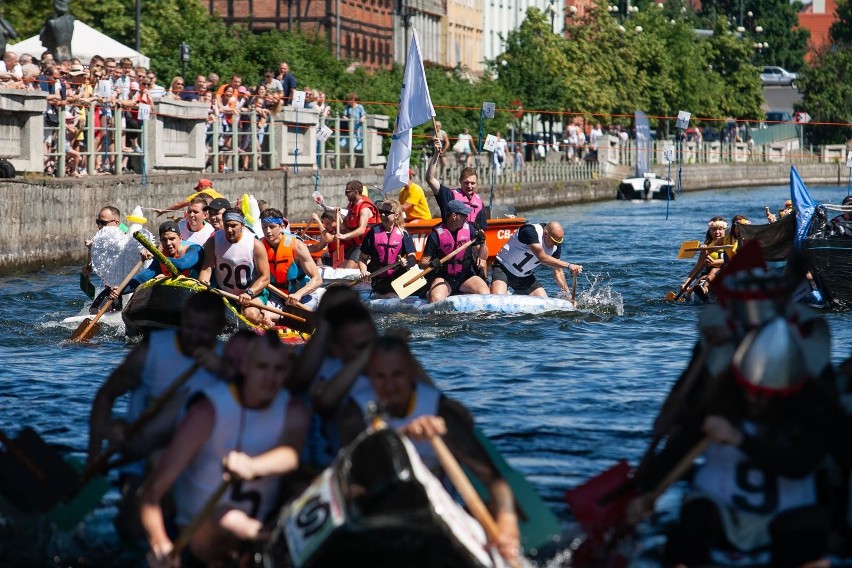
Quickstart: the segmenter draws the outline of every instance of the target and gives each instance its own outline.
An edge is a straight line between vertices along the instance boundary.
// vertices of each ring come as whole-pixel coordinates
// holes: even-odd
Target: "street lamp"
[[[555,4],[555,0],[550,0],[550,1],[545,11],[550,15],[551,26],[551,30],[554,31],[555,19],[556,9]]]

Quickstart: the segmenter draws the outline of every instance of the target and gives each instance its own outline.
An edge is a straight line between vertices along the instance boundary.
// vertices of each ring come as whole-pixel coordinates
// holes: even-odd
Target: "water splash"
[[[624,315],[624,305],[621,293],[614,291],[610,282],[610,277],[608,273],[600,274],[583,274],[587,285],[577,294],[577,310],[598,314],[613,314],[619,316]]]
[[[107,286],[116,286],[126,277],[140,259],[140,253],[143,247],[132,236],[123,232],[118,227],[104,227],[98,231],[92,240],[92,264],[95,272]],[[149,231],[142,229],[141,232],[149,241],[154,242],[155,238]],[[150,260],[144,266],[150,265]]]

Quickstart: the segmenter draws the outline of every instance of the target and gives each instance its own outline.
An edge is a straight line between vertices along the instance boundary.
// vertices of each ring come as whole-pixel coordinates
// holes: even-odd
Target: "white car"
[[[763,66],[760,76],[763,84],[767,86],[774,85],[795,87],[795,82],[798,78],[797,73],[791,73],[780,67],[774,66]]]

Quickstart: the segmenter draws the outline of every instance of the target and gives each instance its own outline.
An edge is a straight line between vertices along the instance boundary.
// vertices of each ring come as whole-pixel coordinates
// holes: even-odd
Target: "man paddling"
[[[282,388],[290,369],[290,350],[279,341],[276,334],[267,334],[250,340],[243,358],[239,378],[232,383],[220,382],[200,391],[191,402],[174,436],[140,495],[140,517],[151,551],[149,558],[159,565],[176,565],[178,559],[169,559],[175,544],[166,529],[166,521],[161,502],[172,487],[176,509],[174,521],[179,530],[191,524],[226,478],[233,481],[208,515],[201,518],[197,528],[189,537],[188,551],[192,565],[221,565],[238,557],[241,542],[257,539],[264,522],[279,506],[280,480],[277,476],[296,470],[310,415],[305,407]]]
[[[445,222],[449,213],[448,206],[451,201],[458,200],[464,203],[470,210],[467,220],[478,228],[484,230],[487,226],[487,215],[481,198],[477,192],[478,175],[475,169],[471,167],[467,167],[462,170],[459,177],[460,187],[456,189],[452,189],[445,186],[436,177],[435,170],[442,148],[441,140],[435,140],[435,150],[430,159],[427,169],[425,178],[428,185],[434,194],[441,213],[442,218]]]
[[[381,222],[373,226],[366,235],[361,245],[359,264],[362,279],[367,278],[369,272],[374,272],[399,262],[401,269],[390,269],[372,279],[371,284],[372,290],[381,298],[390,298],[397,297],[391,286],[392,279],[403,269],[410,265],[413,266],[416,261],[415,255],[416,251],[412,238],[404,228],[403,209],[399,201],[393,200],[384,200],[379,207]]]
[[[179,222],[180,235],[182,240],[198,244],[203,246],[214,231],[213,227],[206,222],[206,216],[205,209],[207,206],[207,201],[202,197],[196,197],[191,200],[186,212],[186,217]]]
[[[556,221],[545,224],[524,224],[503,247],[498,254],[493,266],[491,290],[491,294],[507,294],[509,288],[516,294],[526,294],[539,297],[547,297],[547,293],[535,275],[535,269],[542,264],[552,268],[553,275],[560,289],[566,294],[571,295],[563,270],[567,269],[574,275],[582,273],[582,266],[561,260],[562,245],[565,233],[563,227]]]
[[[451,200],[446,207],[445,221],[437,226],[430,232],[419,263],[421,268],[432,267],[437,275],[432,281],[428,294],[429,302],[435,302],[456,294],[489,294],[489,288],[484,279],[477,275],[478,269],[484,269],[487,258],[484,232],[476,230],[468,220],[471,209],[464,203],[458,200]],[[471,240],[476,244],[457,254],[442,265],[439,260]]]
[[[369,226],[379,222],[379,214],[376,206],[367,196],[363,195],[363,183],[357,180],[351,180],[346,185],[345,194],[349,202],[348,210],[337,238],[339,244],[343,245],[344,260],[338,268],[357,268],[360,255],[360,247]]]
[[[204,245],[204,265],[197,279],[208,286],[215,271],[216,282],[222,290],[238,296],[242,315],[252,323],[259,324],[265,321],[260,309],[249,304],[256,298],[265,304],[268,294],[267,287],[270,280],[270,272],[268,258],[265,248],[250,232],[245,230],[246,221],[241,210],[237,208],[228,208],[223,215],[224,229],[215,233]]]
[[[98,390],[92,405],[88,451],[90,463],[104,448],[104,440],[114,445],[125,444],[124,455],[137,459],[144,458],[167,443],[172,434],[175,422],[189,393],[217,382],[217,375],[228,373],[220,357],[222,346],[217,337],[225,326],[225,312],[221,298],[209,292],[203,292],[191,296],[182,310],[180,327],[175,330],[155,330],[130,352],[123,362],[114,370]],[[133,439],[125,440],[127,424],[139,418],[152,401],[170,386],[174,380],[192,368],[197,362],[201,365],[152,422]],[[144,472],[144,465],[140,464],[125,469],[121,482],[123,495],[127,497],[137,485]],[[112,417],[112,410],[116,400],[129,392],[131,396],[126,419]],[[126,525],[127,515],[119,515],[116,526],[121,534],[132,534],[132,530]],[[135,495],[119,507],[134,509]]]
[[[419,366],[403,339],[393,336],[384,336],[376,340],[366,368],[369,384],[360,383],[352,390],[350,398],[341,411],[340,420],[341,437],[344,446],[354,440],[368,426],[370,405],[377,402],[386,413],[386,423],[412,439],[425,465],[440,476],[438,458],[429,440],[433,436],[443,436],[453,456],[487,486],[499,533],[498,541],[492,543],[506,560],[517,562],[520,551],[520,535],[513,494],[509,485],[502,477],[473,433],[473,420],[468,410],[460,403],[445,397],[434,386],[417,380]]]
[[[283,310],[287,304],[295,305],[302,304],[313,309],[318,304],[318,295],[313,293],[323,284],[321,274],[306,245],[294,235],[284,232],[289,223],[281,211],[274,208],[268,208],[259,215],[264,235],[263,244],[268,257],[272,282],[289,293],[287,300],[273,293],[270,294],[270,304]],[[272,314],[268,317],[279,317]]]

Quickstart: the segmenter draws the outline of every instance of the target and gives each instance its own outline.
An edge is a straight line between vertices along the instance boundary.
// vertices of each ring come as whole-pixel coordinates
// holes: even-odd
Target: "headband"
[[[710,221],[707,226],[711,229],[719,228],[726,229],[728,228],[728,225],[726,221],[720,220],[716,220],[718,221]]]
[[[283,218],[279,217],[267,217],[261,219],[261,223],[265,225],[269,224],[284,225],[285,223]]]
[[[226,212],[223,216],[223,222],[235,221],[244,225],[246,224],[245,217],[241,214],[236,212],[230,211],[232,212]]]

